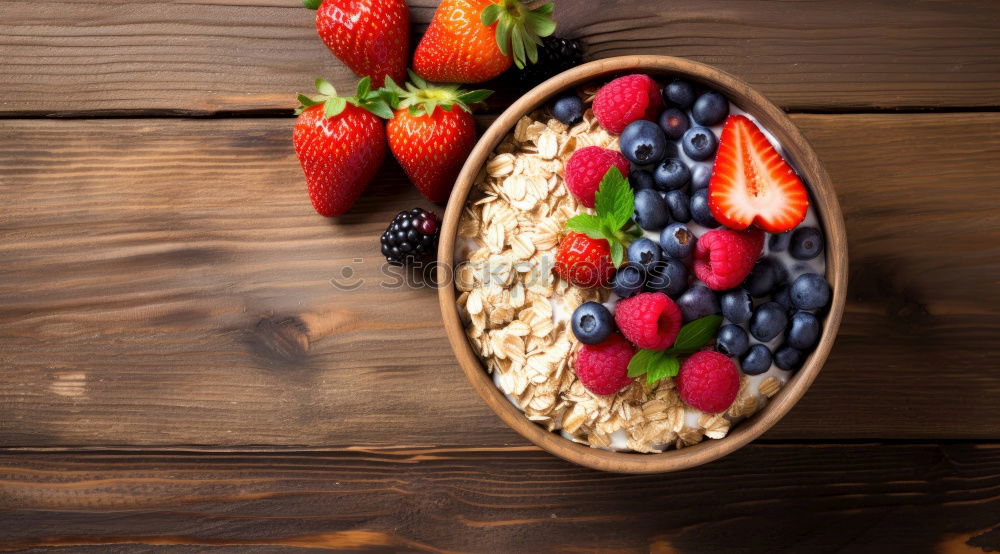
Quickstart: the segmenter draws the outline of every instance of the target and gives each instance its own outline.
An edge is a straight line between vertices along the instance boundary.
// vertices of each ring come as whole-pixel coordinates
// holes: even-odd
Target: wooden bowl
[[[830,352],[842,317],[847,283],[847,253],[845,227],[839,203],[827,174],[813,150],[801,133],[780,109],[743,81],[712,67],[680,58],[661,56],[623,56],[591,62],[555,76],[527,93],[505,110],[482,136],[466,161],[450,197],[442,228],[439,250],[439,299],[446,332],[462,369],[476,392],[504,422],[534,444],[563,459],[598,470],[629,473],[667,472],[693,467],[719,458],[743,446],[774,425],[802,396],[816,377]],[[477,174],[489,156],[521,117],[542,106],[560,92],[583,84],[629,73],[644,73],[654,76],[680,76],[722,92],[736,105],[753,115],[782,144],[785,156],[793,163],[807,184],[826,235],[827,278],[832,286],[832,303],[824,322],[820,341],[803,366],[762,410],[734,426],[730,434],[720,440],[706,440],[691,447],[654,454],[644,454],[608,451],[575,443],[528,420],[498,389],[466,338],[456,304],[456,293],[451,278],[459,218]]]

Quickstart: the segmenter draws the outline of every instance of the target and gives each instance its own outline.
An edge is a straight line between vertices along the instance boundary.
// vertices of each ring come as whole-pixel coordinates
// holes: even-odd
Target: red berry
[[[709,287],[714,290],[726,290],[740,285],[749,274],[761,253],[765,235],[758,230],[753,229],[741,232],[723,229],[706,232],[696,241],[693,257],[693,267],[695,275]]]
[[[575,365],[575,373],[585,387],[591,392],[598,395],[614,394],[634,380],[627,376],[629,362],[634,354],[634,348],[618,334],[612,334],[602,343],[595,345],[583,345],[578,354]]]
[[[594,115],[603,128],[612,133],[619,134],[632,122],[642,119],[655,121],[664,107],[659,85],[647,75],[635,74],[620,77],[611,81],[599,89],[593,101]]]
[[[373,88],[383,87],[385,76],[390,76],[398,83],[403,83],[406,77],[410,30],[410,19],[407,7],[403,0],[325,0],[317,10],[316,19],[316,29],[321,38],[333,54],[346,64],[360,77],[371,76]]]
[[[603,239],[594,239],[580,233],[569,232],[560,243],[556,255],[555,270],[559,276],[577,286],[589,288],[609,285],[614,274],[615,268],[611,260],[609,243]]]
[[[805,187],[794,171],[775,149],[755,123],[743,115],[735,115],[728,118],[723,129],[709,187],[709,206],[715,219],[729,228],[741,230],[753,224],[769,233],[782,233],[795,228],[806,216],[809,200]]]
[[[682,325],[682,313],[678,306],[665,294],[657,292],[639,293],[629,298],[620,300],[615,307],[615,321],[622,334],[638,348],[654,350],[663,350],[673,345]]]
[[[588,146],[575,151],[567,162],[565,168],[564,177],[568,190],[586,206],[593,209],[595,202],[595,195],[604,176],[612,166],[617,167],[624,177],[629,174],[629,162],[620,152],[595,146]]]
[[[691,355],[682,365],[676,378],[676,386],[681,399],[689,405],[707,413],[720,413],[728,409],[736,397],[740,384],[739,373],[735,364],[723,354],[711,351],[702,351]]]

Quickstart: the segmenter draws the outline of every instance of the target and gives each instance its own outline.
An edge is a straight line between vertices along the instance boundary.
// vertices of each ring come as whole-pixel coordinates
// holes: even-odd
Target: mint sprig
[[[665,350],[640,350],[633,356],[628,365],[628,377],[646,376],[647,384],[651,386],[663,379],[676,376],[680,368],[679,356],[689,355],[697,351],[715,336],[724,318],[718,315],[709,315],[690,322],[682,327],[672,347]]]
[[[595,194],[595,210],[598,215],[580,214],[567,220],[566,228],[572,231],[584,234],[593,239],[603,239],[609,242],[612,260],[616,267],[622,264],[626,247],[642,233],[634,226],[625,227],[629,224],[634,208],[634,193],[627,180],[616,167],[611,167],[603,177]]]

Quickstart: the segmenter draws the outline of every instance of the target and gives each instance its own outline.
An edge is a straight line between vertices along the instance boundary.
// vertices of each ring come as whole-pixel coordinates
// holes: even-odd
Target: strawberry
[[[401,81],[405,78],[405,68],[407,64],[409,43],[409,13],[404,0],[301,0],[307,8],[317,10],[316,19],[317,32],[332,53],[360,77],[370,76],[374,87],[382,87],[386,75]]]
[[[792,168],[778,153],[755,123],[743,115],[733,115],[726,120],[720,140],[713,173],[709,184],[708,203],[714,218],[729,228],[743,230],[752,224],[769,233],[783,233],[796,227],[806,216],[809,201],[806,189]]]
[[[400,88],[391,78],[387,78],[386,91],[383,97],[395,110],[393,118],[387,123],[387,135],[390,149],[410,179],[421,193],[431,202],[443,202],[447,199],[462,165],[475,143],[476,129],[470,106],[482,101],[493,92],[485,90],[463,91],[456,85],[440,85],[428,83],[411,72],[411,83],[407,83],[406,89]]]
[[[331,84],[321,79],[316,82],[320,95],[311,98],[300,94],[298,98],[301,103],[293,133],[293,145],[303,171],[313,206],[319,214],[327,217],[341,215],[349,209],[375,174],[384,159],[386,147],[384,126],[379,117],[389,117],[393,114],[376,92],[370,90],[370,80],[367,76],[359,82],[356,95],[352,97],[339,97]]]
[[[609,241],[602,239],[593,239],[582,233],[570,232],[563,238],[557,249],[555,265],[555,270],[559,276],[577,286],[590,288],[600,286],[608,287],[616,269],[612,262]]]
[[[551,2],[530,10],[518,0],[444,0],[438,7],[426,32],[418,44],[414,54],[413,69],[421,76],[432,81],[444,82],[477,83],[497,77],[509,68],[512,63],[523,69],[526,61],[536,62],[541,38],[552,34],[556,26],[551,17],[554,7]]]

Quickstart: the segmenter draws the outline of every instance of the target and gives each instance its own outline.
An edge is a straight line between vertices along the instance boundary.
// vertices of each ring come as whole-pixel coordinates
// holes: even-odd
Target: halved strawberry
[[[709,206],[715,219],[729,228],[743,230],[753,224],[768,233],[782,233],[795,228],[806,216],[809,201],[806,189],[792,168],[778,153],[755,123],[743,115],[733,115],[728,118],[724,126],[709,187]]]

